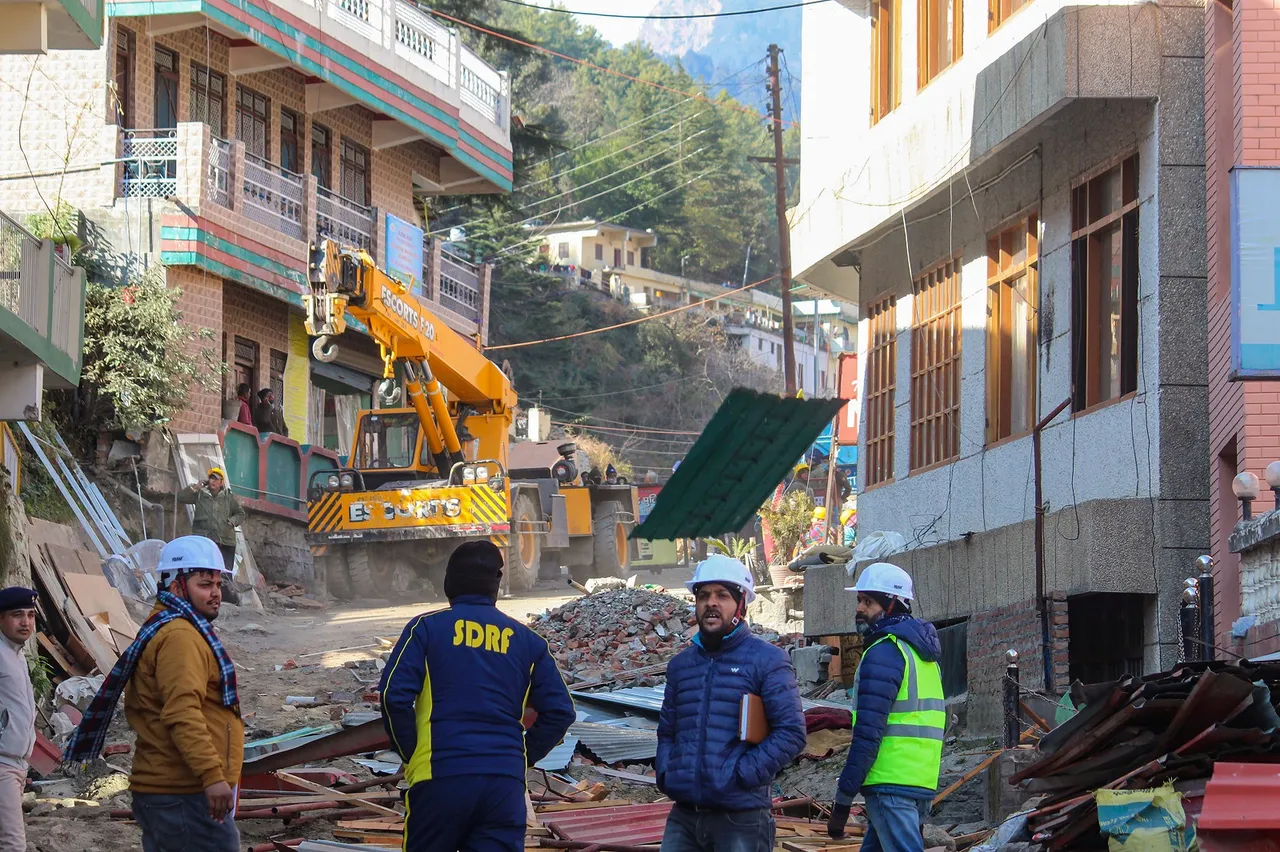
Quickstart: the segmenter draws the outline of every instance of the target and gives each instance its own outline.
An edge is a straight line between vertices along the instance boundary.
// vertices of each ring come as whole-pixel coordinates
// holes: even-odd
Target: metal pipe
[[[1018,652],[1011,648],[1005,653],[1008,661],[1003,686],[1003,705],[1005,729],[1005,748],[1015,748],[1019,742],[1019,677]]]
[[[419,372],[412,362],[405,362],[404,367],[406,381],[405,385],[408,399],[418,416],[430,451],[435,458],[439,457],[444,449],[444,442],[425,397]]]
[[[420,364],[425,382],[425,392],[443,438],[445,448],[457,461],[461,461],[461,444],[449,415],[447,405],[442,393],[440,384],[431,371],[429,365],[424,361]]]
[[[109,551],[104,546],[97,533],[72,495],[67,485],[62,479],[35,437],[25,422],[19,421],[17,424],[48,473],[62,496],[72,510],[82,527],[90,537],[91,542],[98,551],[100,556],[104,558],[109,555]]]
[[[1033,427],[1034,509],[1034,541],[1036,610],[1041,622],[1041,638],[1045,689],[1052,691],[1053,685],[1049,615],[1046,597],[1044,527],[1045,508],[1043,498],[1042,469],[1042,431],[1072,403],[1069,396]]]
[[[1180,628],[1183,661],[1195,661],[1201,658],[1197,646],[1200,621],[1197,582],[1196,578],[1187,578],[1182,596],[1180,608]]]
[[[1214,561],[1211,556],[1202,556],[1197,560],[1203,569],[1198,581],[1200,604],[1200,640],[1202,644],[1202,660],[1213,661],[1215,657],[1215,597],[1214,578],[1212,572]]]

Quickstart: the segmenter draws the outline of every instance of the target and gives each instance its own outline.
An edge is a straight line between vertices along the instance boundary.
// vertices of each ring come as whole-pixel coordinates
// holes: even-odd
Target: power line
[[[703,102],[718,107],[731,109],[770,122],[779,121],[783,124],[798,127],[798,123],[763,115],[756,110],[739,104],[719,101],[701,94],[693,94],[659,83],[612,69],[575,57],[481,26],[434,9],[422,9],[426,12],[477,32],[598,71],[627,80],[634,83]]]
[[[576,184],[571,188],[529,203],[531,207],[536,206],[572,193],[595,184],[654,159],[682,145],[686,142],[706,132],[708,132],[704,129],[680,140],[646,157],[623,166],[618,167],[609,173],[582,184]],[[707,149],[708,145],[675,161],[676,163]],[[636,180],[661,171],[665,166],[640,176]],[[585,199],[575,203],[582,203],[592,199]],[[623,184],[613,188],[619,188],[628,184]],[[529,218],[540,218],[540,216],[534,216]]]
[[[604,437],[616,440],[623,438],[669,445],[675,445],[692,446],[696,441],[679,439],[650,437],[646,437],[647,430],[640,430],[623,428],[603,427],[577,423],[554,422],[554,424],[563,428],[602,433]],[[659,432],[655,434],[666,434]]]
[[[653,320],[704,305],[756,287],[775,279],[776,274],[741,287],[729,290],[722,294],[655,314],[645,316],[610,326],[544,339],[485,347],[487,351],[492,351],[524,347],[546,343],[556,342],[588,336]]]
[[[609,152],[598,158],[584,162],[546,177],[522,185],[519,189],[524,190],[572,173],[593,164],[601,162],[654,139],[678,127],[685,121],[691,121],[706,113],[706,109],[686,119],[681,119],[667,127],[629,145]]]
[[[685,378],[675,379],[660,383],[636,388],[631,388],[624,390],[563,397],[553,397],[549,400],[554,402],[584,399],[590,399],[635,393],[690,381],[697,377],[687,377]]]
[[[633,15],[597,12],[587,12],[552,6],[545,7],[519,0],[502,0],[510,4],[545,11],[576,15],[575,16],[638,20],[685,20],[741,16],[752,15],[816,5],[831,0],[811,0],[755,9],[726,12],[672,15]]]
[[[552,406],[543,406],[550,410],[565,415],[593,419],[605,424],[623,427],[633,431],[644,431],[659,434],[698,436],[700,432],[685,430],[668,430],[658,429],[580,412],[576,412]],[[575,424],[563,424],[567,425],[577,425]]]

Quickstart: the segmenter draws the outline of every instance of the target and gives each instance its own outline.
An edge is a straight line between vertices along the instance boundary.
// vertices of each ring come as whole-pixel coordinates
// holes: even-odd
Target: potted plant
[[[786,567],[803,541],[812,524],[814,504],[808,493],[802,490],[797,490],[783,496],[776,509],[770,505],[762,506],[758,513],[768,528],[773,544],[773,550],[769,555],[769,574],[775,585],[781,584],[783,580],[794,575]]]
[[[756,543],[753,539],[736,536],[729,536],[727,541],[713,538],[704,539],[709,551],[723,554],[742,562],[751,572],[757,583],[761,583],[765,579],[761,574],[756,556]]]

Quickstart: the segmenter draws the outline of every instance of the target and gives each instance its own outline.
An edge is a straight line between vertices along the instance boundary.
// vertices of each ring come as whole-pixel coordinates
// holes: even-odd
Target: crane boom
[[[312,350],[321,361],[332,361],[336,356],[334,337],[345,332],[347,312],[366,327],[371,337],[382,347],[386,378],[393,378],[395,361],[421,364],[450,394],[451,398],[483,413],[508,414],[518,400],[508,376],[482,353],[477,344],[457,332],[428,310],[407,287],[378,268],[373,259],[362,249],[344,248],[328,240],[312,246],[309,267],[310,294],[304,297],[307,333],[319,337]]]

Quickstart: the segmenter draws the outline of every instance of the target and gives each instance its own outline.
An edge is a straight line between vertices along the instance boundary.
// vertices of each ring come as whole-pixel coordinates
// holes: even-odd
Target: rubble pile
[[[607,681],[619,673],[663,664],[686,646],[687,641],[696,631],[694,607],[671,596],[644,589],[611,589],[584,596],[531,620],[530,627],[548,641],[559,668],[571,683]]]

